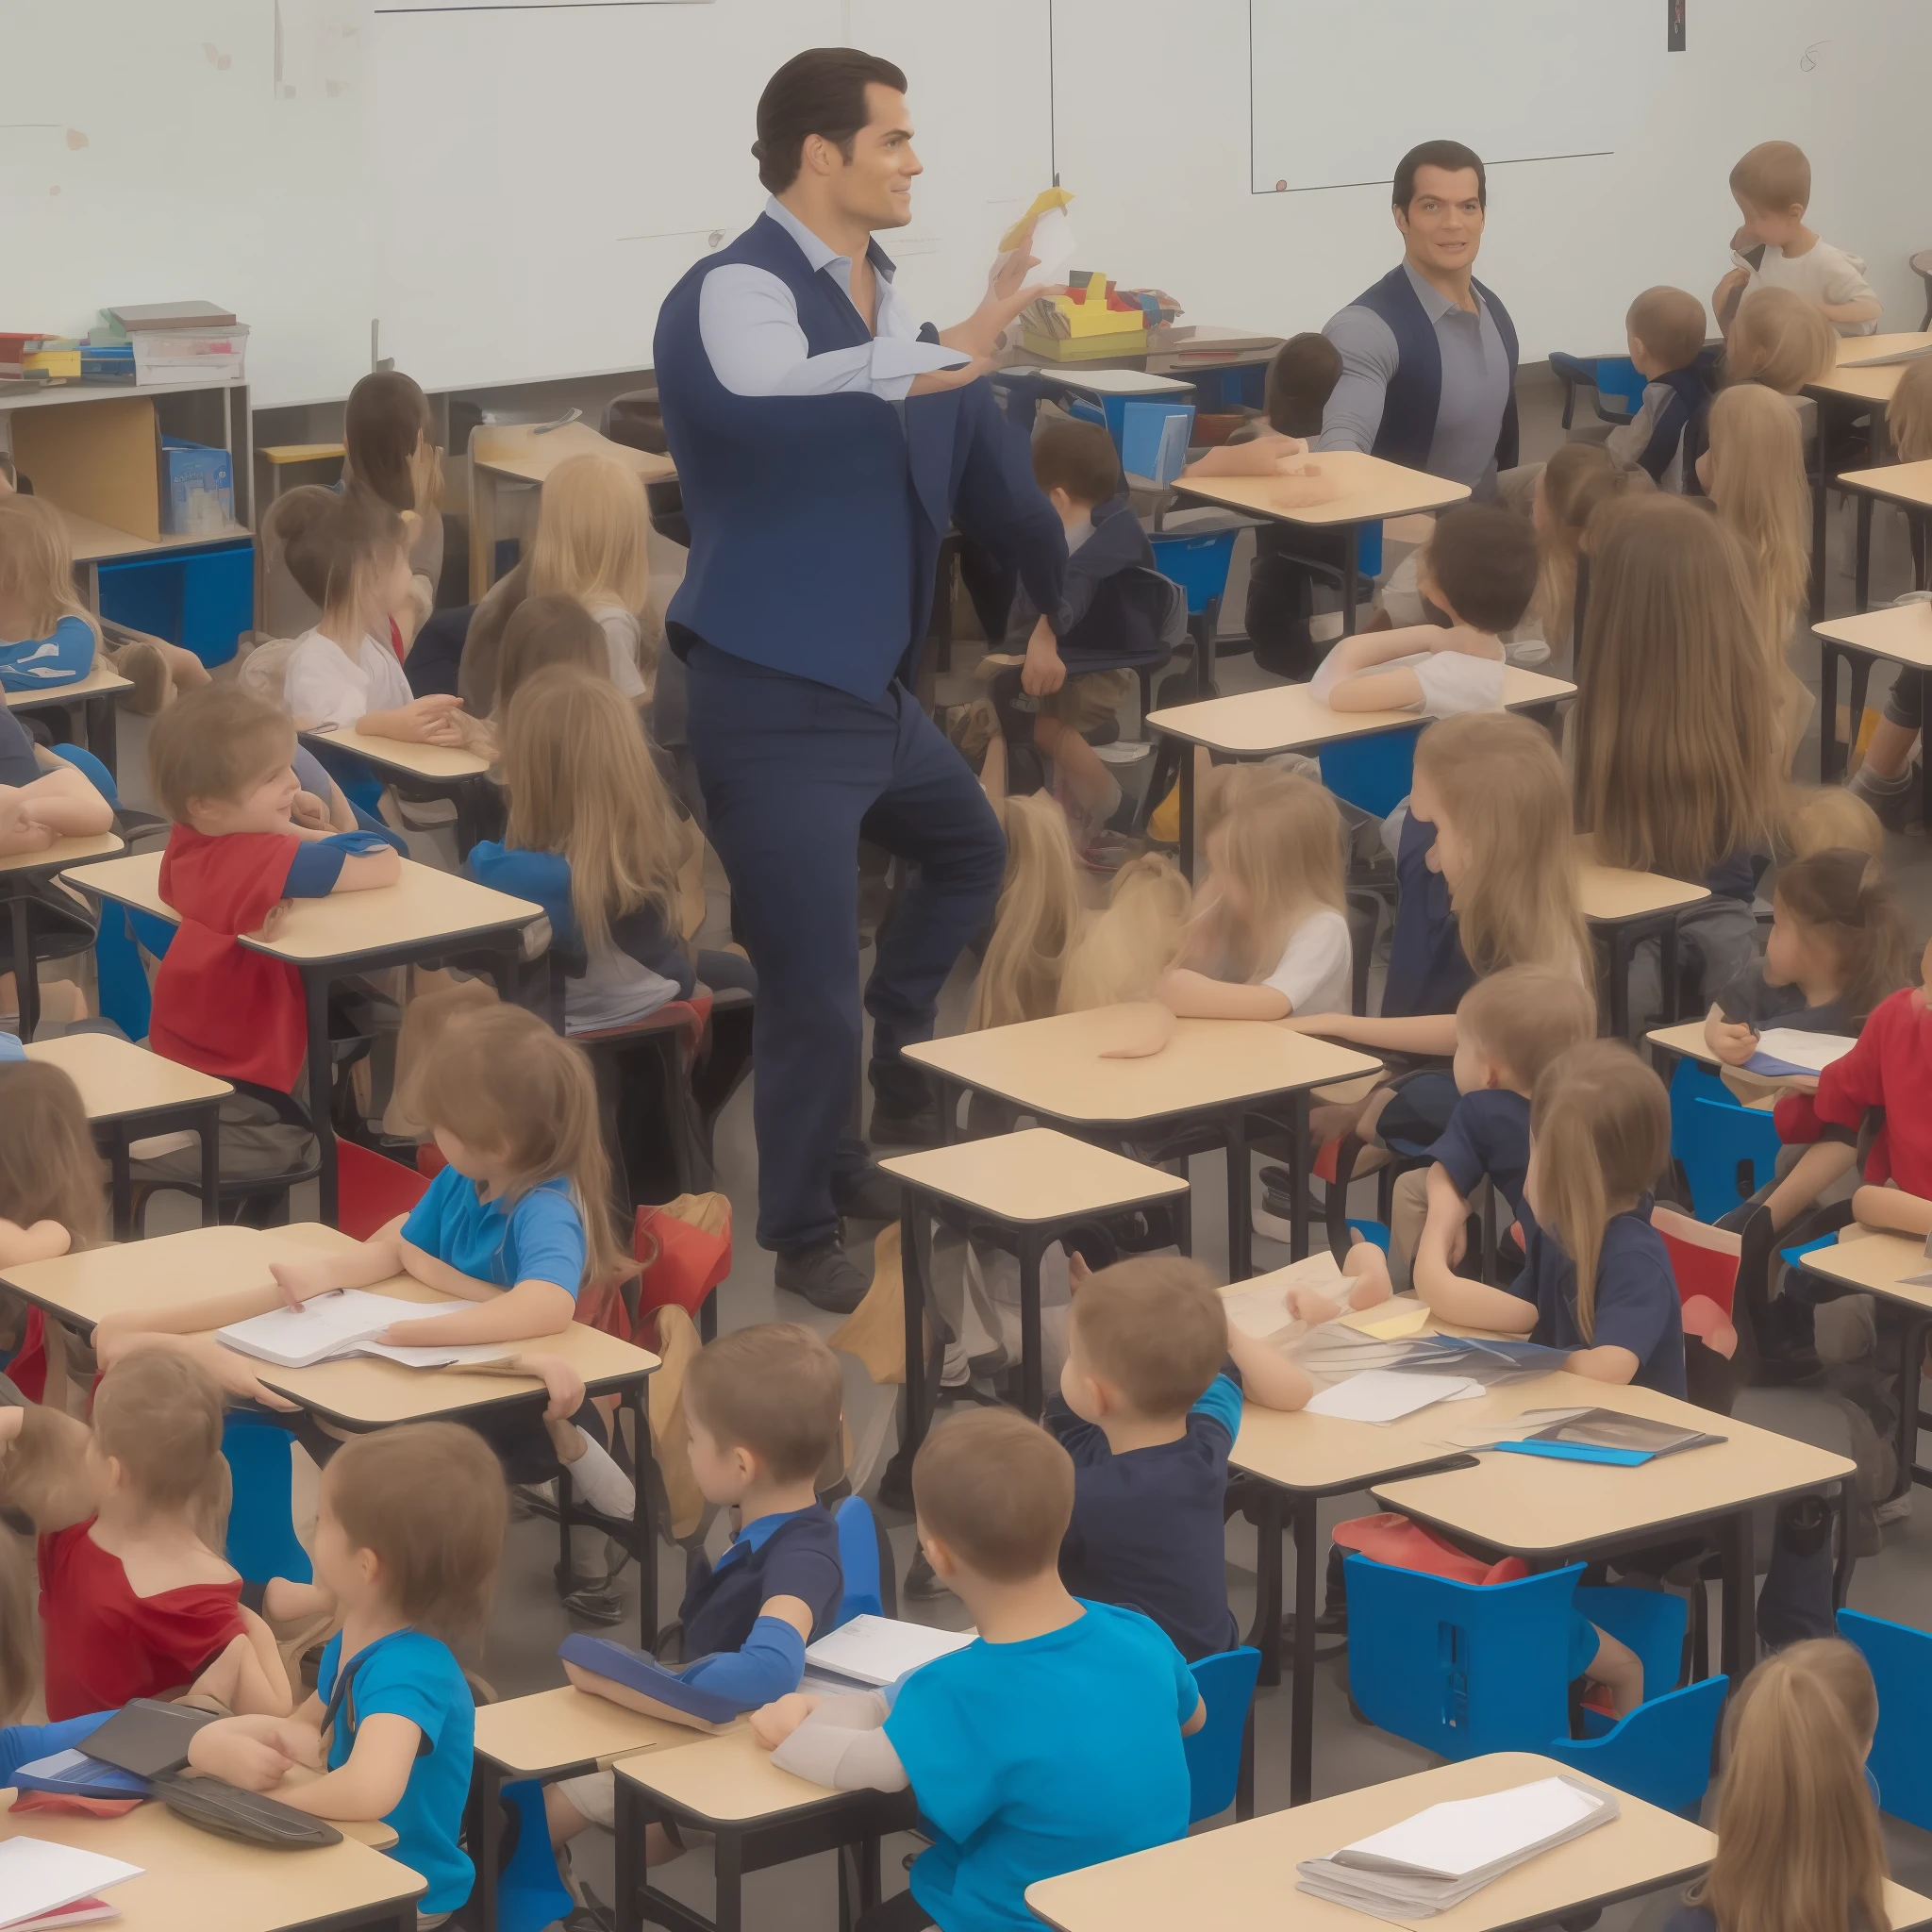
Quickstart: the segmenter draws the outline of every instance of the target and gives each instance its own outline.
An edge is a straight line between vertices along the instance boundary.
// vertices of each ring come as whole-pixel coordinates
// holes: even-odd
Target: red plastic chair
[[[338,1227],[355,1240],[367,1241],[397,1216],[408,1213],[427,1190],[429,1175],[353,1141],[340,1141],[337,1147],[339,1186]],[[438,1154],[436,1169],[443,1164]]]

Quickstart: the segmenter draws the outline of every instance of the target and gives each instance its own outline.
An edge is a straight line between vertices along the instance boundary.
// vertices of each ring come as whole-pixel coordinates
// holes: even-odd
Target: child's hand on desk
[[[286,924],[291,908],[291,901],[284,899],[275,903],[270,909],[258,932],[248,936],[263,942],[273,942]]]
[[[1712,1053],[1725,1065],[1741,1066],[1757,1053],[1759,1036],[1749,1024],[1726,1021],[1715,1012],[1707,1021],[1705,1028],[1706,1041]]]
[[[326,1257],[318,1257],[312,1259],[274,1260],[269,1263],[270,1274],[290,1309],[299,1309],[306,1301],[335,1291],[338,1286]]]
[[[220,1720],[194,1732],[189,1742],[190,1767],[240,1789],[259,1791],[274,1790],[297,1764],[321,1769],[320,1734],[289,1720],[261,1716],[239,1716]]]
[[[56,841],[56,834],[34,818],[32,805],[16,787],[0,787],[0,849],[9,853],[21,853],[48,849]]]
[[[1353,1282],[1348,1298],[1348,1306],[1353,1311],[1374,1307],[1392,1297],[1392,1284],[1384,1254],[1376,1244],[1365,1239],[1358,1230],[1351,1230],[1352,1242],[1349,1254],[1342,1265],[1342,1271]]]
[[[1339,1299],[1328,1295],[1314,1288],[1291,1286],[1286,1291],[1285,1300],[1290,1316],[1312,1327],[1334,1320],[1342,1312],[1343,1303]]]
[[[390,714],[400,728],[391,734],[405,741],[458,747],[462,741],[462,726],[458,718],[462,701],[456,694],[435,693],[413,700]]]
[[[1172,1038],[1175,1023],[1174,1015],[1169,1008],[1158,1001],[1133,1002],[1121,1016],[1113,1043],[1102,1049],[1100,1058],[1125,1059],[1148,1058],[1162,1052]]]
[[[291,810],[291,820],[297,827],[329,833],[335,830],[327,804],[314,794],[304,791],[297,793]]]
[[[750,1727],[757,1741],[768,1751],[775,1750],[792,1735],[817,1707],[821,1699],[810,1693],[793,1692],[762,1707],[751,1713]]]
[[[586,1388],[579,1371],[559,1356],[538,1353],[521,1353],[510,1359],[513,1366],[542,1380],[550,1399],[544,1412],[544,1421],[568,1421],[577,1413],[586,1397]]]

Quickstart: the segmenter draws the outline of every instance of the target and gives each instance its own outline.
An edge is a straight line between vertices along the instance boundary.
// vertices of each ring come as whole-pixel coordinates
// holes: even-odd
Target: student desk
[[[358,1244],[335,1228],[305,1222],[268,1231],[228,1224],[189,1230],[126,1246],[107,1246],[9,1269],[0,1280],[54,1318],[86,1331],[108,1315],[271,1285],[270,1261],[344,1252]],[[537,1379],[457,1367],[425,1371],[363,1355],[291,1369],[250,1359],[262,1383],[343,1432],[363,1433],[409,1422],[466,1419],[542,1400]],[[616,1524],[635,1538],[641,1580],[641,1614],[647,1649],[655,1639],[657,1551],[648,1511],[650,1440],[643,1385],[659,1363],[656,1356],[578,1322],[560,1334],[513,1345],[563,1357],[576,1369],[591,1394],[617,1393],[633,1413],[639,1461],[636,1510],[630,1525]],[[469,1305],[401,1274],[373,1286],[372,1291],[425,1304],[433,1311]],[[571,1521],[590,1519],[562,1507],[559,1542],[567,1559]]]
[[[1682,912],[1711,898],[1708,888],[1659,874],[1585,862],[1579,866],[1578,891],[1580,909],[1593,935],[1607,941],[1609,1001],[1608,1033],[1619,1040],[1628,1036],[1628,976],[1634,946],[1645,934],[1657,932],[1660,942],[1660,984],[1667,1015],[1675,1018],[1677,972],[1677,919]]]
[[[58,1040],[26,1046],[27,1058],[60,1068],[74,1080],[97,1141],[105,1141],[109,1162],[114,1239],[125,1241],[131,1237],[130,1142],[163,1133],[184,1129],[198,1135],[201,1156],[201,1203],[203,1225],[214,1225],[218,1220],[220,1101],[234,1091],[230,1084],[173,1061],[125,1040],[105,1034],[71,1033]]]
[[[1229,1273],[1237,1282],[1251,1274],[1253,1236],[1250,1203],[1249,1113],[1291,1100],[1298,1185],[1292,1221],[1291,1253],[1300,1259],[1307,1245],[1308,1092],[1315,1088],[1381,1071],[1374,1057],[1265,1022],[1181,1019],[1160,1053],[1135,1060],[1102,1058],[1120,1037],[1126,1009],[1112,1007],[948,1037],[904,1049],[934,1076],[943,1130],[953,1139],[959,1094],[979,1090],[1008,1103],[1011,1108],[1102,1143],[1156,1143],[1185,1128],[1208,1132],[1227,1149]]]
[[[49,883],[67,866],[124,851],[124,841],[112,832],[62,838],[42,850],[0,857],[0,891],[5,892],[17,999],[19,1034],[23,1041],[31,1041],[39,1022],[41,1002],[37,961],[33,954],[31,911],[35,899],[35,888]]]
[[[142,1873],[104,1893],[120,1932],[305,1932],[415,1931],[415,1902],[426,1889],[423,1877],[363,1840],[392,1846],[396,1835],[386,1825],[341,1824],[342,1843],[290,1853],[215,1836],[177,1819],[156,1801],[116,1819],[42,1812],[18,1814],[0,1806],[0,1840],[18,1837],[43,1840],[141,1865]],[[9,1807],[14,1793],[0,1793]]]
[[[841,1860],[841,1925],[879,1896],[879,1840],[887,1833],[913,1828],[919,1812],[912,1792],[834,1791],[778,1770],[743,1724],[719,1735],[616,1762],[616,1922],[618,1932],[641,1932],[645,1921],[681,1932],[742,1932],[742,1878],[748,1874],[807,1856],[856,1844],[860,1848],[858,1900],[848,1898],[844,1860]],[[662,1821],[715,1835],[716,1916],[710,1923],[650,1884],[643,1855],[646,1825]]]
[[[652,1718],[568,1686],[477,1707],[468,1839],[477,1868],[476,1907],[480,1932],[496,1932],[496,1886],[502,1860],[500,1791],[505,1784],[525,1779],[544,1783],[610,1766],[618,1757],[690,1744],[698,1734],[689,1727]]]
[[[321,1148],[321,1214],[332,1222],[338,1211],[337,1162],[330,1117],[332,1063],[328,1037],[328,992],[335,981],[387,967],[409,964],[463,964],[488,973],[506,1000],[515,1000],[522,929],[541,913],[539,907],[405,858],[398,884],[374,891],[295,901],[273,940],[244,938],[240,943],[294,967],[302,979],[308,1012],[308,1080],[310,1124]],[[75,869],[64,875],[69,885],[179,924],[179,915],[158,894],[159,852]]]
[[[1172,1204],[1183,1217],[1178,1241],[1184,1254],[1192,1248],[1186,1205],[1189,1180],[1047,1128],[1033,1128],[883,1159],[878,1165],[901,1184],[904,1200],[902,1244],[908,1413],[901,1455],[909,1455],[923,1441],[930,1418],[924,1347],[924,1303],[921,1236],[925,1216],[951,1224],[963,1235],[988,1230],[1017,1256],[1021,1276],[1022,1409],[1037,1422],[1043,1407],[1040,1272],[1043,1250],[1079,1225],[1138,1208]]]
[[[672,458],[611,441],[585,424],[574,421],[558,426],[481,425],[472,430],[469,444],[470,501],[470,592],[473,602],[481,599],[494,578],[498,491],[505,481],[541,486],[558,463],[575,455],[596,454],[609,458],[634,473],[641,484],[675,474]]]
[[[1875,500],[1894,502],[1904,508],[1922,543],[1932,527],[1932,458],[1842,474],[1836,479],[1840,487],[1857,492],[1857,532],[1855,608],[1861,612],[1869,608],[1872,514]]]
[[[1872,358],[1932,346],[1932,334],[1908,332],[1840,339],[1837,368],[1819,382],[1807,386],[1805,392],[1818,404],[1819,474],[1814,504],[1810,615],[1814,624],[1824,615],[1824,593],[1825,577],[1826,499],[1831,481],[1826,469],[1830,432],[1835,423],[1848,422],[1867,413],[1881,421],[1907,365],[1859,366]]]
[[[1341,615],[1343,635],[1354,632],[1359,588],[1358,552],[1361,525],[1439,508],[1468,499],[1472,491],[1465,486],[1357,451],[1309,452],[1309,461],[1320,468],[1322,481],[1338,489],[1333,499],[1317,505],[1298,505],[1291,499],[1305,487],[1304,479],[1211,475],[1190,480],[1184,476],[1173,485],[1176,492],[1305,529],[1341,528],[1345,536]]]
[[[460,747],[424,744],[365,735],[352,727],[300,731],[298,735],[311,750],[330,751],[358,757],[375,769],[379,776],[406,798],[449,799],[456,810],[455,835],[458,860],[464,859],[498,815],[499,788],[491,781],[490,760]]]
[[[1313,695],[1309,684],[1283,684],[1246,693],[1157,709],[1145,721],[1148,726],[1166,736],[1234,760],[1262,758],[1289,752],[1316,752],[1326,743],[1424,725],[1430,721],[1416,710],[1340,712]],[[1506,669],[1503,708],[1511,711],[1547,712],[1576,693],[1574,684],[1512,666]],[[1194,844],[1194,760],[1183,754],[1179,761],[1181,866],[1191,878]]]
[[[1842,657],[1850,668],[1850,741],[1857,741],[1874,661],[1888,661],[1920,672],[1932,671],[1932,605],[1922,601],[1873,610],[1813,625],[1820,650],[1820,781],[1827,786],[1841,781],[1849,761],[1849,749],[1838,741],[1837,706],[1840,661]],[[1932,811],[1932,764],[1923,779],[1926,808]],[[1932,464],[1912,466],[1924,469],[1932,476]]]
[[[76,726],[84,727],[84,745],[97,756],[111,774],[117,774],[117,724],[116,702],[119,693],[132,689],[131,681],[118,675],[102,654],[85,677],[55,688],[6,692],[8,709],[24,712],[57,709],[66,713],[70,737],[75,735]]]

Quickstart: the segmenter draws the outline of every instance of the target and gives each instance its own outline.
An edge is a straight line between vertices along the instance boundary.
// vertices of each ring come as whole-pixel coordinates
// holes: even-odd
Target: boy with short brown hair
[[[1806,155],[1793,143],[1775,140],[1753,146],[1733,168],[1728,184],[1744,220],[1732,241],[1733,266],[1714,291],[1712,308],[1724,335],[1729,336],[1738,304],[1745,293],[1766,287],[1789,289],[1819,308],[1842,337],[1874,333],[1883,306],[1864,276],[1864,260],[1824,242],[1804,221],[1811,196],[1811,168]]]
[[[1641,469],[1659,489],[1680,493],[1703,439],[1696,431],[1708,408],[1708,391],[1695,366],[1705,341],[1706,315],[1703,304],[1685,291],[1659,285],[1639,294],[1626,312],[1626,340],[1630,359],[1647,385],[1634,420],[1610,431],[1604,443],[1614,463],[1624,470]]]

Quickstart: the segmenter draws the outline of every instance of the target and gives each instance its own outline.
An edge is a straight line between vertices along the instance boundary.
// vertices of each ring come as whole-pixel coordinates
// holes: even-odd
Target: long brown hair
[[[1723,523],[1741,543],[1759,594],[1767,665],[1777,683],[1794,682],[1786,657],[1790,632],[1809,586],[1811,498],[1797,415],[1784,399],[1754,382],[1722,391],[1709,408],[1709,494]]]
[[[1759,1664],[1745,1680],[1726,1723],[1727,1760],[1719,1793],[1717,1850],[1709,1870],[1686,1894],[1709,1911],[1720,1932],[1890,1932],[1884,1894],[1888,1867],[1877,1812],[1865,1774],[1866,1743],[1816,1652],[1850,1650],[1847,1645],[1818,1641],[1797,1644]]]
[[[978,1029],[1048,1017],[1058,1010],[1063,974],[1086,920],[1065,815],[1049,794],[1013,795],[996,803],[1008,840],[1005,878],[995,912],[993,930],[975,985],[969,1026]]]
[[[106,1239],[103,1192],[107,1177],[77,1088],[64,1070],[34,1060],[0,1065],[0,1214],[24,1228],[44,1219],[66,1228],[74,1251],[100,1245]]]
[[[297,586],[323,613],[325,624],[333,613],[360,626],[370,580],[393,553],[408,550],[407,529],[398,511],[373,492],[357,490],[341,493],[317,486],[305,486],[277,500],[273,510],[275,533],[282,540],[285,564]],[[348,643],[351,649],[358,639],[353,632]]]
[[[1882,1000],[1912,981],[1916,953],[1911,933],[1882,863],[1857,849],[1838,847],[1790,861],[1777,871],[1774,894],[1797,924],[1830,946],[1843,978],[1842,1002],[1859,1024]]]
[[[1932,358],[1922,358],[1905,366],[1886,413],[1886,425],[1898,461],[1908,462],[1932,458]]]
[[[656,908],[670,934],[679,929],[679,870],[690,850],[691,833],[679,818],[647,749],[636,712],[607,677],[564,665],[541,671],[520,687],[502,727],[502,766],[508,797],[508,843],[517,848],[560,854],[570,864],[572,907],[588,950],[596,954],[608,945],[612,923],[646,906]]]
[[[1415,770],[1433,791],[1441,810],[1471,848],[1473,863],[1450,894],[1464,955],[1478,976],[1510,966],[1538,966],[1572,974],[1586,986],[1593,981],[1589,937],[1578,904],[1578,858],[1567,818],[1566,788],[1560,760],[1546,733],[1528,720],[1503,714],[1470,712],[1433,723],[1416,743]]]
[[[611,1275],[637,1272],[619,1245],[612,1219],[610,1169],[602,1136],[594,1076],[584,1051],[556,1035],[535,1013],[500,1003],[456,1013],[426,1047],[402,1099],[409,1117],[500,1155],[513,1172],[504,1198],[508,1204],[545,1181],[561,1176],[569,1183],[584,1228],[587,1246],[586,1285],[600,1286]]]
[[[1651,1188],[1670,1158],[1669,1096],[1657,1075],[1622,1041],[1596,1040],[1570,1048],[1544,1070],[1532,1097],[1531,1135],[1538,1167],[1541,1219],[1575,1266],[1576,1326],[1587,1341],[1593,1336],[1596,1274],[1606,1227],[1612,1212],[1623,1211]]]
[[[32,1547],[5,1523],[0,1521],[0,1726],[19,1721],[40,1680],[40,1621],[37,1612],[37,1587]]]
[[[1631,493],[1647,492],[1655,488],[1645,471],[1617,469],[1605,449],[1587,443],[1565,443],[1555,452],[1545,465],[1539,485],[1542,497],[1542,527],[1539,534],[1539,580],[1535,605],[1544,637],[1554,652],[1572,641],[1579,567],[1591,521],[1600,508]]]
[[[434,420],[426,395],[413,379],[398,371],[376,371],[360,378],[348,394],[344,416],[344,442],[348,474],[355,487],[368,491],[394,510],[436,514],[441,493],[441,466],[432,458],[425,466],[416,455],[425,441],[433,443]]]
[[[1700,882],[1713,867],[1740,849],[1769,849],[1780,810],[1779,745],[1773,690],[1765,673],[1757,601],[1743,552],[1709,511],[1681,498],[1662,495],[1628,501],[1604,513],[1592,538],[1592,576],[1574,715],[1576,825],[1593,835],[1603,862]]]

